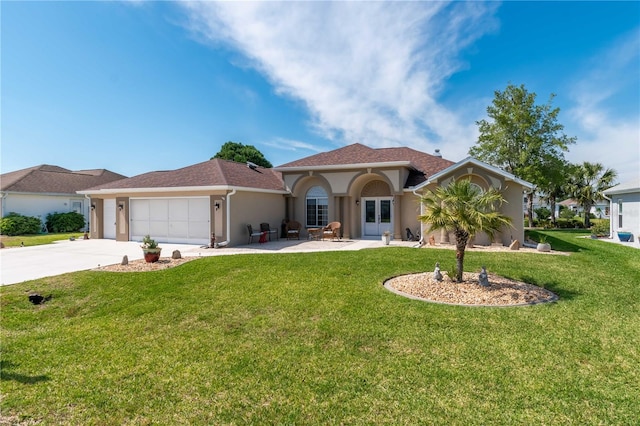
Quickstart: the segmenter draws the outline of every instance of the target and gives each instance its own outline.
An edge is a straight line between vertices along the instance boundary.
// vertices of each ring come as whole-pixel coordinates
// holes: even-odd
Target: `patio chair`
[[[323,230],[322,235],[322,239],[327,238],[336,239],[336,238],[340,239],[340,233],[341,223],[339,222],[330,222]]]
[[[251,244],[253,240],[254,237],[260,238],[262,236],[262,232],[254,231],[251,225],[249,223],[247,226],[249,237],[248,243]]]
[[[269,241],[271,241],[271,235],[274,234],[277,240],[278,238],[278,230],[274,228],[275,229],[270,228],[270,225],[267,223],[262,223],[261,222],[260,227],[261,232],[267,232],[268,234]]]
[[[301,225],[299,222],[292,220],[288,222],[286,227],[287,231],[287,239],[300,239],[300,235]]]

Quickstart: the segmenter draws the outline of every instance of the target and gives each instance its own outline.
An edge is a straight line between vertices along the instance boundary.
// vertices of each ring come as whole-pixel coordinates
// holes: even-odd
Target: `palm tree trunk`
[[[590,228],[590,214],[591,206],[589,203],[585,203],[584,208],[585,209],[584,214],[584,220],[585,228]]]
[[[459,230],[455,231],[456,241],[456,257],[457,265],[456,278],[457,282],[462,282],[463,278],[463,268],[465,251],[467,243],[469,238],[469,234],[464,231]]]

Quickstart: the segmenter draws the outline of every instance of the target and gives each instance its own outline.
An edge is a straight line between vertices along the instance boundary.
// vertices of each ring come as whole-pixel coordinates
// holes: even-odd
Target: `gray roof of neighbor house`
[[[604,194],[619,194],[640,192],[640,177],[636,177],[636,178],[629,181],[624,182],[615,186],[604,191],[603,190]]]
[[[119,180],[127,177],[104,169],[99,169],[72,171],[58,166],[50,165],[40,165],[29,168],[7,173],[0,175],[0,191],[5,192],[38,193],[74,194],[78,191],[83,190],[98,185]]]
[[[406,166],[411,170],[405,185],[406,189],[424,182],[430,176],[454,164],[454,162],[432,155],[406,147],[388,148],[381,148],[375,149],[356,143],[338,149],[314,155],[275,167],[280,171],[291,171],[305,168],[311,170],[315,169],[334,168],[338,166],[347,166],[381,165],[385,164]]]
[[[251,168],[246,165],[248,164],[219,159],[213,159],[201,163],[174,170],[149,172],[126,179],[90,188],[81,192],[86,193],[113,192],[127,192],[134,189],[138,191],[147,190],[155,191],[170,188],[200,188],[204,187],[215,188],[242,188],[272,191],[284,191],[284,185],[280,173],[270,168],[257,167]]]

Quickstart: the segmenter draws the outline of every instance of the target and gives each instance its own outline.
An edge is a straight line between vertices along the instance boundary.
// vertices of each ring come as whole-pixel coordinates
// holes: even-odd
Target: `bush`
[[[0,220],[0,232],[2,235],[13,236],[17,235],[36,234],[40,232],[42,227],[40,219],[36,217],[30,217],[11,212]]]
[[[561,208],[559,213],[559,217],[563,219],[573,219],[576,215],[574,211],[568,208],[565,208],[563,205],[562,207],[564,208]]]
[[[58,213],[48,214],[46,218],[46,225],[49,232],[59,233],[80,231],[85,225],[85,221],[83,215],[75,212],[70,212],[66,213]]]
[[[551,210],[545,207],[540,207],[535,209],[534,208],[534,212],[538,220],[547,220],[550,218],[551,214]]]
[[[598,237],[608,237],[610,229],[610,221],[606,219],[597,219],[593,221],[591,229],[591,235]]]
[[[580,228],[584,228],[584,224],[582,220],[578,218],[574,218],[568,219],[564,218],[561,218],[557,219],[557,227],[563,229]]]

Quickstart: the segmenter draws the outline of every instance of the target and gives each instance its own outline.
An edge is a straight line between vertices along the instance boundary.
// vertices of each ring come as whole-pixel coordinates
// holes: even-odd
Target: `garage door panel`
[[[142,200],[134,199],[130,201],[130,217],[132,221],[149,221],[149,200]]]
[[[207,197],[207,199],[189,199],[189,221],[205,222],[209,222],[210,210],[210,201]]]
[[[189,238],[189,222],[185,221],[173,221],[170,223],[169,236],[173,238]]]
[[[185,222],[189,220],[189,205],[188,200],[180,199],[173,200],[169,200],[169,205],[168,216],[169,220],[174,221],[185,221]]]
[[[163,200],[149,200],[149,217],[151,221],[167,221],[168,215],[168,200],[161,199]]]
[[[168,235],[169,223],[166,221],[150,221],[149,224],[149,233],[153,238],[157,240],[161,240]]]

